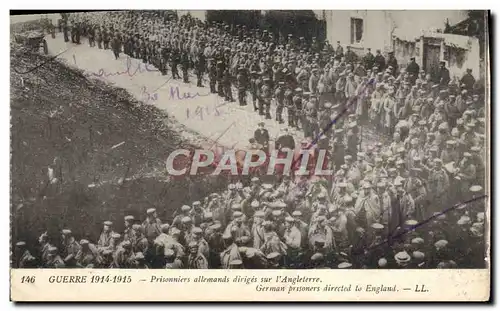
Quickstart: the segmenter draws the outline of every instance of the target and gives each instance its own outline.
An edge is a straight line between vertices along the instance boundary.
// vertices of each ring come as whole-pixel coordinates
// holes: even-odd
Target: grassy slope
[[[180,146],[181,139],[171,128],[173,123],[168,121],[165,114],[150,106],[141,105],[132,99],[125,90],[113,88],[101,82],[86,80],[81,73],[53,61],[30,73],[21,75],[13,71],[14,67],[22,72],[45,61],[47,57],[36,54],[16,53],[11,50],[11,188],[13,223],[13,240],[25,239],[32,244],[39,233],[47,229],[57,237],[60,229],[64,227],[71,228],[79,238],[86,236],[94,240],[104,220],[109,219],[121,227],[124,214],[131,214],[143,219],[145,208],[156,207],[162,219],[170,218],[173,211],[188,198],[189,192],[195,193],[193,199],[203,195],[185,181],[165,182],[164,163],[169,152]],[[49,185],[47,175],[48,165],[53,168],[57,183]],[[133,176],[137,178],[121,184],[120,179]],[[103,182],[107,183],[89,189],[88,184]],[[124,141],[123,145],[111,150],[111,147]]]

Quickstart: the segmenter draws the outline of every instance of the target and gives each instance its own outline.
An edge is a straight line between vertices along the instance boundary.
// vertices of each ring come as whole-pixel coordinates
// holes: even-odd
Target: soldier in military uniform
[[[223,89],[223,94],[226,101],[234,102],[233,95],[232,96],[231,82],[232,78],[230,73],[229,68],[226,68],[224,72],[222,83]]]
[[[67,22],[64,22],[63,25],[63,32],[64,40],[65,42],[69,42],[69,34],[70,28]]]
[[[277,103],[276,112],[276,122],[277,120],[280,124],[284,123],[282,115],[284,106],[285,90],[284,86],[285,82],[281,81],[279,83],[278,81],[278,86],[275,91],[274,94]]]
[[[163,76],[167,74],[167,66],[170,55],[170,47],[167,45],[163,44],[161,48],[161,62],[160,60],[161,65],[160,70]]]
[[[177,67],[180,62],[180,57],[181,59],[180,53],[177,47],[174,46],[173,51],[171,57],[171,62],[172,78],[175,79],[179,79],[180,77],[179,72],[178,74],[178,69]]]
[[[210,92],[213,93],[217,93],[216,87],[217,79],[217,68],[216,64],[211,57],[209,60],[210,62],[209,73],[209,78]]]
[[[260,95],[261,100],[259,104],[259,114],[261,115],[265,115],[266,119],[272,119],[270,112],[271,100],[272,96],[271,93],[272,91],[271,86],[271,82],[270,78],[266,77],[263,81],[264,81],[264,84],[261,88],[261,97]],[[265,109],[265,114],[264,111],[264,107]]]
[[[102,31],[100,27],[96,29],[95,34],[95,40],[97,43],[98,48],[101,49],[102,49]]]
[[[197,87],[203,87],[203,78],[206,66],[206,58],[202,51],[204,50],[200,49],[200,51],[197,56],[196,63]]]
[[[252,99],[252,103],[254,108],[254,112],[259,110],[260,102],[259,95],[260,97],[260,88],[263,81],[257,71],[252,71],[251,90]]]
[[[247,72],[244,66],[240,66],[239,68],[239,72],[237,76],[238,96],[238,98],[240,106],[245,106],[247,105],[246,98],[246,93],[248,86],[248,77]]]
[[[189,75],[188,71],[190,64],[189,56],[187,51],[185,49],[183,52],[182,50],[181,61],[181,66],[183,77],[183,82],[185,83],[189,83]]]
[[[120,52],[122,43],[119,37],[119,35],[120,34],[116,33],[112,41],[111,45],[115,59],[118,59],[119,57]]]
[[[95,45],[95,30],[93,26],[89,24],[87,34],[88,35],[89,45],[90,47],[94,47]]]
[[[111,35],[109,31],[105,28],[104,27],[102,35],[103,37],[103,45],[104,49],[109,49],[109,44],[111,39],[110,36]]]

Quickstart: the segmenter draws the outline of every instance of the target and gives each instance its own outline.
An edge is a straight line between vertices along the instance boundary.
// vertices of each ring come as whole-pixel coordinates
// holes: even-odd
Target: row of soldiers
[[[116,57],[122,51],[130,57],[137,58],[156,67],[165,75],[169,66],[174,79],[180,78],[178,67],[182,68],[182,79],[189,84],[189,72],[193,69],[197,79],[197,86],[201,87],[207,74],[211,92],[216,93],[228,101],[234,101],[233,92],[235,87],[240,106],[251,101],[255,110],[267,119],[272,118],[271,107],[275,106],[275,120],[283,124],[286,118],[291,128],[302,129],[305,137],[317,135],[330,114],[322,111],[325,107],[339,107],[341,111],[347,105],[365,121],[370,117],[378,128],[391,135],[395,124],[423,106],[423,110],[416,112],[427,118],[434,110],[427,103],[438,99],[440,91],[446,91],[458,102],[462,91],[467,91],[470,98],[474,93],[476,82],[469,69],[460,80],[450,78],[450,73],[443,62],[440,68],[431,68],[434,74],[427,73],[421,69],[413,57],[406,68],[400,68],[393,52],[389,52],[387,60],[378,49],[374,56],[369,48],[363,57],[358,57],[348,45],[345,52],[339,41],[335,49],[327,42],[320,42],[314,38],[309,44],[302,38],[297,39],[292,36],[274,36],[271,32],[248,29],[243,25],[228,25],[220,23],[204,23],[189,16],[176,17],[154,13],[143,18],[138,13],[122,12],[107,12],[96,16],[86,13],[72,15],[73,23],[81,28],[83,33],[89,36],[89,43],[92,47],[94,38],[107,38],[104,42],[105,49],[111,45]],[[455,120],[467,104],[454,102],[446,107]],[[414,101],[419,98],[426,100],[415,107],[408,107],[408,97]]]
[[[127,222],[137,236],[136,240],[114,233],[116,242],[92,244],[89,239],[83,239],[83,245],[93,245],[95,259],[83,263],[71,258],[66,246],[54,247],[58,239],[41,238],[46,249],[60,255],[65,266],[93,266],[173,268],[267,268],[287,267],[302,268],[337,267],[341,268],[414,267],[430,268],[483,267],[485,220],[484,180],[485,172],[485,106],[476,92],[474,80],[469,71],[460,81],[451,81],[444,67],[437,77],[430,77],[412,64],[402,71],[391,58],[383,67],[380,56],[373,70],[365,70],[366,60],[358,62],[349,50],[344,55],[327,47],[328,53],[334,53],[330,63],[326,62],[322,52],[317,58],[308,47],[302,56],[292,50],[278,47],[273,50],[272,42],[254,33],[233,51],[227,27],[220,25],[201,26],[190,18],[165,22],[178,34],[183,26],[189,29],[186,38],[194,28],[209,36],[208,42],[229,41],[230,50],[223,49],[223,58],[214,62],[212,54],[207,53],[208,68],[226,65],[225,72],[236,68],[240,79],[250,73],[250,94],[255,100],[255,109],[266,115],[271,104],[280,100],[280,88],[304,105],[297,106],[295,118],[288,119],[290,127],[301,125],[307,138],[297,148],[326,149],[330,150],[329,165],[335,171],[334,178],[284,178],[269,184],[254,178],[246,188],[239,182],[230,183],[226,192],[212,194],[203,201],[181,207],[173,221],[163,224],[150,209],[145,223]],[[370,144],[359,142],[367,118],[375,129],[386,129],[393,141]],[[38,258],[27,261],[37,266],[46,266],[40,255],[32,256],[25,243],[19,242],[20,258]],[[279,70],[264,66],[277,55],[292,61]],[[262,146],[269,146],[269,138],[261,128],[253,140]],[[241,55],[248,63],[228,67],[230,56]],[[262,81],[263,87],[251,90],[255,80]],[[324,92],[325,86],[335,85],[335,92]],[[106,236],[112,236],[111,224],[107,223]],[[257,55],[257,66],[252,67],[252,55]],[[410,92],[404,95],[393,95],[409,88]],[[295,144],[287,144],[277,148],[293,148]],[[303,107],[309,108],[308,119]],[[72,232],[63,233],[63,240]],[[377,106],[391,109],[375,110]],[[82,245],[73,239],[72,245]]]
[[[342,183],[331,196],[321,182],[297,183],[286,177],[277,184],[262,183],[255,176],[246,188],[240,182],[230,183],[226,191],[212,194],[203,200],[178,208],[172,222],[163,223],[158,217],[155,209],[148,209],[145,220],[141,223],[132,215],[125,216],[121,234],[116,232],[111,221],[106,221],[96,244],[86,237],[78,241],[69,228],[61,230],[61,241],[44,233],[40,237],[38,247],[28,247],[24,241],[17,242],[14,254],[15,266],[21,268],[41,267],[46,268],[103,268],[232,269],[299,268],[480,268],[485,266],[484,257],[485,204],[480,185],[472,186],[467,192],[478,200],[456,205],[453,209],[435,213],[424,222],[416,221],[411,207],[412,199],[401,182],[387,177],[387,183],[378,183],[375,189],[367,182],[351,193],[349,183]],[[381,215],[373,215],[373,204],[383,203],[387,198],[393,205]],[[393,222],[394,212],[406,213],[402,221]]]

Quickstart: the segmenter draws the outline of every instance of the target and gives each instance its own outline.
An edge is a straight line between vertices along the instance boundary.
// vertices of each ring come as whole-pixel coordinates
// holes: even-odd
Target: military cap
[[[448,245],[448,241],[446,240],[440,240],[436,242],[435,241],[434,245],[436,249],[441,249],[447,246]]]
[[[483,235],[483,234],[482,230],[475,227],[471,227],[469,230],[472,235],[472,236],[477,237],[482,237]]]
[[[21,247],[26,246],[26,242],[22,241],[20,241],[16,243],[16,246]]]
[[[164,257],[167,258],[171,258],[175,256],[175,251],[173,249],[169,248],[168,248],[164,250]]]
[[[229,264],[231,266],[239,266],[243,264],[242,260],[238,259],[236,259],[232,260]]]
[[[371,183],[367,182],[366,181],[363,185],[363,189],[371,189],[372,187]]]
[[[181,221],[183,223],[190,223],[192,221],[190,217],[188,216],[186,216],[182,218]]]
[[[398,264],[404,263],[408,263],[411,259],[410,255],[405,251],[402,251],[397,253],[394,258]]]
[[[273,252],[269,254],[265,257],[269,260],[274,260],[278,259],[281,255],[281,254],[277,252]]]
[[[345,195],[344,195],[342,199],[344,201],[342,202],[348,203],[353,202],[353,197],[348,194],[347,194]]]
[[[461,216],[461,218],[457,221],[457,225],[461,225],[459,226],[470,224],[471,220],[470,217],[466,216]]]
[[[170,230],[170,225],[166,223],[167,224],[162,224],[161,227],[161,232],[166,233],[168,233],[169,228]]]
[[[412,238],[411,243],[416,245],[420,245],[424,244],[424,240],[421,237],[417,237],[413,239]]]
[[[396,179],[394,183],[394,186],[398,187],[403,186],[402,181],[401,183],[401,179]]]
[[[302,215],[301,211],[295,210],[297,211],[293,211],[292,216],[295,217],[301,217]]]
[[[272,215],[276,217],[281,216],[282,213],[281,210],[273,210],[272,213]]]
[[[241,211],[242,207],[241,204],[237,203],[235,203],[231,205],[231,210],[236,211]]]
[[[233,190],[237,187],[233,184],[229,184],[228,187],[229,190]],[[259,124],[260,126],[260,123]]]
[[[221,229],[222,227],[223,226],[219,223],[216,223],[210,226],[211,229],[216,231]]]
[[[285,221],[289,222],[293,222],[296,220],[292,217],[288,216],[285,218]]]
[[[104,225],[107,226],[111,226],[114,224],[110,221],[104,221]]]
[[[325,110],[326,109],[330,109],[332,107],[332,103],[328,102],[327,101],[324,105]]]
[[[264,183],[266,184],[262,184],[262,188],[266,190],[269,190],[273,188],[273,185],[268,183]]]
[[[352,267],[352,264],[347,262],[343,262],[339,264],[338,267],[340,269],[347,269]]]
[[[112,238],[114,239],[118,239],[122,237],[121,236],[120,234],[115,232],[115,233],[112,234]]]
[[[203,230],[201,228],[197,227],[196,227],[192,229],[192,233],[195,234],[197,234],[198,235],[203,233]]]
[[[241,244],[246,245],[249,241],[250,243],[250,237],[246,236],[242,236],[240,239]]]
[[[266,124],[264,122],[260,122],[259,121],[258,126],[263,126]]]
[[[387,263],[387,259],[383,258],[380,258],[377,263],[379,264],[377,265],[381,268],[385,267],[386,266],[388,262]]]
[[[425,254],[423,252],[419,251],[414,251],[412,254],[412,256],[413,258],[421,261],[425,258]]]
[[[302,92],[302,88],[297,88],[296,87],[295,92]]]
[[[128,215],[124,217],[124,220],[127,221],[132,221],[136,218],[135,217],[131,215]]]
[[[382,188],[386,186],[385,182],[381,181],[377,183],[377,187]]]
[[[198,247],[198,242],[195,241],[191,241],[188,245],[189,249],[190,248]]]
[[[58,248],[54,246],[50,246],[48,249],[48,251],[50,254],[54,254],[57,253],[58,249]]]
[[[103,249],[102,251],[102,255],[107,256],[111,255],[113,254],[113,250],[109,249]]]
[[[444,213],[440,212],[435,212],[434,214],[433,212],[433,217],[435,217],[437,219],[441,220],[446,219],[446,215]]]
[[[137,230],[136,231],[141,229],[143,227],[139,224],[133,224],[132,227],[133,230]]]
[[[347,160],[351,160],[352,158],[352,156],[351,155],[348,155],[344,156],[344,159]]]
[[[483,212],[479,212],[478,214],[477,212],[476,219],[477,217],[477,221],[482,222],[483,222],[485,217],[485,213]]]
[[[330,108],[333,109],[338,109],[340,107],[340,103],[339,105],[338,103],[334,105]]]
[[[483,188],[481,186],[477,185],[472,185],[474,186],[471,186],[469,190],[472,192],[480,192]]]
[[[254,217],[258,217],[261,218],[265,217],[265,215],[264,211],[257,211],[256,213],[255,211]]]
[[[428,149],[432,152],[436,152],[439,151],[438,147],[435,145],[432,146]],[[432,136],[434,136],[433,134]],[[436,160],[435,158],[434,160]]]
[[[234,217],[232,218],[238,218],[244,215],[243,214],[243,213],[239,211],[235,211],[232,216]]]
[[[306,96],[310,96],[311,94],[311,92],[303,92],[303,95]]]
[[[372,228],[376,230],[380,230],[384,229],[384,226],[381,224],[377,223],[373,223],[371,226]]]
[[[73,232],[69,229],[63,229],[62,232],[62,234],[67,235],[71,235],[72,233]]]
[[[324,255],[321,253],[316,253],[311,256],[311,261],[317,262],[318,261],[323,261],[324,259]]]
[[[152,214],[157,211],[156,210],[155,208],[150,208],[148,209],[147,209],[146,213],[148,214]]]
[[[126,248],[131,247],[131,242],[128,240],[126,240],[122,242],[122,247]]]

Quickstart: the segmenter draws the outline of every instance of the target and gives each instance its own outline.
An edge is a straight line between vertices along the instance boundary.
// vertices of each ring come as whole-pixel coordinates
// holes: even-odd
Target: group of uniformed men
[[[272,184],[254,176],[246,187],[239,181],[230,182],[227,190],[179,208],[171,223],[159,221],[154,209],[147,210],[146,220],[140,224],[133,216],[125,216],[125,228],[122,234],[115,233],[112,222],[106,222],[97,245],[86,239],[77,241],[69,229],[62,230],[62,245],[58,249],[47,235],[41,235],[37,256],[21,241],[16,244],[16,266],[68,267],[165,268],[249,268],[457,268],[484,267],[485,201],[485,104],[469,69],[461,80],[453,79],[443,63],[435,76],[427,75],[414,60],[405,68],[400,68],[392,52],[387,61],[378,50],[375,56],[369,52],[361,60],[348,47],[345,53],[339,44],[335,49],[326,42],[296,40],[293,36],[274,38],[273,34],[238,26],[202,23],[190,17],[174,18],[155,13],[141,19],[137,12],[118,12],[96,20],[84,15],[79,17],[80,23],[97,31],[118,30],[125,53],[152,63],[166,74],[168,61],[174,78],[179,78],[175,64],[182,64],[184,81],[189,81],[187,69],[194,65],[200,87],[208,70],[211,90],[232,101],[232,84],[236,85],[240,104],[245,105],[248,89],[256,110],[269,118],[271,103],[276,104],[276,120],[283,123],[283,108],[287,108],[289,127],[303,127],[305,139],[297,147],[289,131],[276,141],[276,148],[311,148],[311,158],[321,149],[328,149],[330,166],[335,172],[332,178],[320,177],[313,178],[281,176]],[[360,144],[360,132],[364,126],[371,126],[390,135],[392,141]],[[269,147],[269,137],[262,125],[250,142],[263,148]]]

